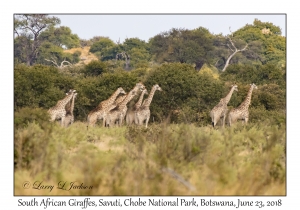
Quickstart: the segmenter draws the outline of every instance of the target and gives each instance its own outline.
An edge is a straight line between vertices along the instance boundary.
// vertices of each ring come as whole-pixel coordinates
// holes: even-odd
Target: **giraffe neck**
[[[65,98],[59,101],[57,105],[60,106],[64,107],[69,103],[73,96],[73,92],[72,94],[70,94],[66,96],[65,97]]]
[[[251,102],[251,98],[253,89],[253,87],[251,86],[244,101],[243,102],[240,106],[240,107],[244,107],[248,108]]]
[[[144,91],[143,90],[138,101],[134,106],[135,109],[137,109],[141,106],[144,95],[146,92]]]
[[[228,104],[231,98],[234,91],[234,87],[232,87],[230,91],[227,95],[228,96],[224,97],[224,103],[227,104]]]
[[[73,114],[74,107],[74,103],[76,95],[74,95],[72,99],[71,108],[70,109],[70,113]]]
[[[120,94],[120,90],[119,89],[113,93],[107,100],[108,104],[107,102],[107,106],[112,105],[116,99],[119,94]]]
[[[120,106],[118,106],[120,110],[123,110],[124,108],[127,104],[135,95],[131,94],[131,91],[130,91],[125,98],[119,105]]]
[[[117,105],[121,103],[126,97],[128,95],[122,95],[118,97],[115,102]]]
[[[143,106],[146,107],[146,106],[150,106],[151,103],[155,92],[156,90],[156,88],[154,87],[152,87],[151,92],[149,94],[148,98],[144,100]]]

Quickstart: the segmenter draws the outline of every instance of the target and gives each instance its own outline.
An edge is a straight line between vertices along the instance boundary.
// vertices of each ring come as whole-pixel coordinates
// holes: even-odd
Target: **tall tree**
[[[69,27],[63,26],[57,27],[51,26],[40,34],[40,40],[44,40],[48,41],[57,46],[68,49],[78,47],[80,47],[80,40],[77,34],[72,34],[71,30]]]
[[[187,63],[194,64],[196,69],[199,70],[205,62],[209,63],[210,61],[209,52],[213,50],[213,41],[212,36],[208,30],[204,28],[200,27],[194,30],[178,29],[173,28],[169,31],[159,34],[150,39],[150,49],[151,53],[155,55],[155,60],[160,63],[165,62],[174,62]]]
[[[268,63],[272,63],[278,66],[278,67],[285,68],[286,56],[286,37],[281,36],[281,29],[273,24],[269,22],[262,22],[256,18],[252,24],[248,24],[240,29],[234,32],[234,36],[241,39],[245,40],[250,46],[255,42],[257,42],[254,44],[256,48],[258,45],[258,51],[257,53],[259,57],[263,58],[263,64]]]
[[[17,34],[17,39],[15,39],[15,56],[22,54],[21,58],[21,62],[25,62],[28,65],[32,65],[37,57],[38,49],[42,42],[40,39],[40,34],[45,30],[50,27],[60,24],[60,20],[56,17],[51,17],[45,14],[25,14],[23,15],[15,15],[14,20],[14,32],[16,36]]]

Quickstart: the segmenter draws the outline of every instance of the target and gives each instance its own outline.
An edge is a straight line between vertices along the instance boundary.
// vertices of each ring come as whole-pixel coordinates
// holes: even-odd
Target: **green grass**
[[[286,195],[286,189],[286,133],[285,126],[279,126],[264,122],[243,126],[237,123],[232,127],[213,129],[209,126],[200,127],[186,124],[151,124],[149,128],[139,127],[103,128],[98,126],[87,130],[85,123],[77,122],[67,128],[62,128],[56,124],[41,125],[30,122],[27,127],[15,129],[15,195]],[[58,181],[77,181],[93,188],[82,190],[61,190],[56,188]],[[33,182],[42,179],[44,184],[51,184],[55,186],[51,192],[47,190],[25,189],[21,186],[26,181]]]

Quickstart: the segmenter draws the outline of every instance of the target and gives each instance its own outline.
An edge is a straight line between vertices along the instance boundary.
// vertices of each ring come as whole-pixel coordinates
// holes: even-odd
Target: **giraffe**
[[[142,105],[142,101],[145,94],[149,94],[148,93],[147,89],[144,89],[141,93],[139,99],[133,107],[133,109],[132,110],[128,110],[128,112],[126,114],[126,121],[127,125],[131,125],[134,121],[135,115],[135,111]]]
[[[119,125],[121,126],[125,117],[125,116],[127,112],[127,104],[126,104],[123,109],[122,112],[118,113],[118,119],[111,118],[114,120],[115,120],[115,121],[112,122],[114,122],[117,120],[118,120]],[[139,82],[140,83],[137,83],[131,91],[134,91],[136,96],[137,92],[142,91],[147,88],[145,86],[143,83]],[[109,126],[109,123],[112,124],[109,122],[108,122],[107,126]],[[118,105],[117,107],[114,109],[118,109]],[[123,98],[120,98],[120,102],[122,99]],[[121,111],[120,108],[119,111]],[[115,116],[114,116],[112,117],[117,117]],[[108,120],[110,121],[112,120]],[[114,124],[115,124],[115,123],[112,123]]]
[[[122,120],[124,115],[124,111],[126,114],[127,109],[127,106],[126,106],[129,101],[133,99],[133,98],[136,94],[136,92],[134,89],[130,91],[125,98],[118,106],[113,109],[107,114],[106,123],[107,126],[110,127],[114,126],[114,125],[117,120],[119,121],[118,123],[120,127],[122,124]]]
[[[107,115],[106,113],[106,117],[109,112],[110,111],[115,108],[126,98],[127,94],[123,94],[125,95],[121,95],[115,100],[114,104],[107,108],[106,111]],[[104,119],[103,118],[104,126],[107,127],[106,120]]]
[[[74,117],[73,113],[74,109],[74,102],[77,95],[77,94],[76,92],[73,96],[71,101],[67,104],[66,109],[66,116],[64,122],[64,126],[67,127],[72,124],[74,123]]]
[[[154,94],[156,90],[162,91],[161,87],[157,84],[154,84],[152,88],[147,99],[145,99],[142,105],[136,110],[135,115],[135,123],[141,126],[146,119],[145,125],[147,129],[149,118],[150,120],[150,108],[149,108],[153,98]]]
[[[115,107],[116,107],[116,104],[114,103],[116,99],[119,94],[126,94],[126,93],[122,87],[119,87],[108,99],[101,102],[100,103],[100,104],[89,113],[87,119],[88,125],[94,126],[98,120],[103,118],[103,128],[105,124],[105,121],[106,113]]]
[[[238,120],[244,120],[244,121],[246,125],[249,119],[249,113],[248,109],[250,105],[251,101],[251,97],[252,95],[253,89],[258,89],[256,85],[253,83],[254,84],[250,84],[250,86],[249,90],[245,99],[238,107],[231,110],[228,115],[229,126],[231,126],[231,124]]]
[[[229,102],[234,91],[238,91],[237,85],[232,85],[231,88],[230,92],[223,98],[221,98],[219,103],[211,110],[210,114],[212,121],[212,126],[215,127],[215,126],[220,119],[223,118],[222,122],[223,128],[225,124],[225,120],[227,112],[227,105]]]
[[[122,89],[124,88],[118,88],[112,96],[108,99],[104,101],[103,101],[94,109],[88,114],[88,118],[87,119],[88,125],[90,125],[94,126],[98,119],[103,119],[103,127],[105,127],[105,119],[109,111],[117,106],[118,105],[114,103],[117,97],[120,93],[126,94],[126,92]],[[141,90],[145,88],[144,84],[140,82],[136,84],[134,88],[136,90],[140,89]]]
[[[115,104],[118,105],[119,104],[126,98],[127,94],[123,94],[125,95],[121,95],[115,100]],[[115,107],[114,106],[114,108],[115,108]]]
[[[76,91],[77,90],[70,89],[70,90],[66,96],[65,95],[64,99],[58,101],[56,105],[48,110],[48,114],[50,115],[50,122],[52,122],[56,120],[57,119],[61,119],[61,124],[63,127],[66,114],[66,105],[69,103],[73,96]]]

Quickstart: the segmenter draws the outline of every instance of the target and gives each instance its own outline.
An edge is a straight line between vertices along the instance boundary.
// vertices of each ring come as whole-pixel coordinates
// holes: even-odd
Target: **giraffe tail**
[[[214,118],[214,114],[212,113],[210,113],[212,121],[212,125],[214,128],[214,123],[215,119]]]
[[[87,117],[87,131],[88,129],[90,120],[88,115]]]

